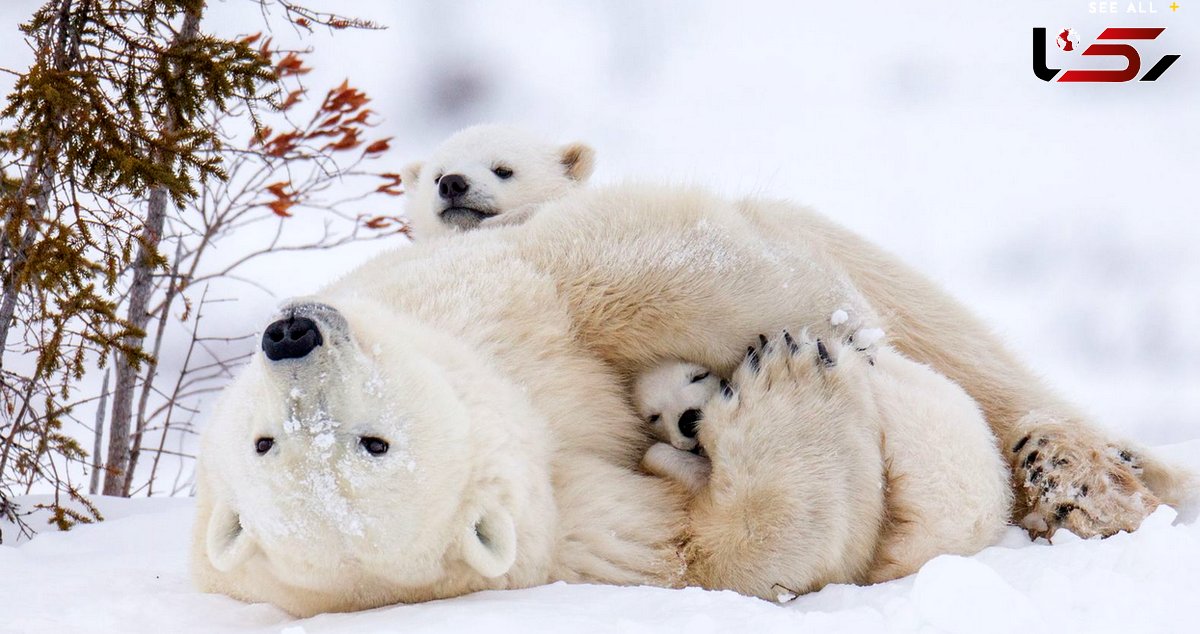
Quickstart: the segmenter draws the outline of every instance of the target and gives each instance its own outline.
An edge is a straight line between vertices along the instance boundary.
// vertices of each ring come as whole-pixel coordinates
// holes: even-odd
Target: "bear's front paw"
[[[658,442],[651,446],[643,457],[642,466],[649,473],[675,482],[694,494],[703,488],[708,482],[711,469],[709,461],[706,457],[678,449],[667,443]]]
[[[1080,537],[1108,536],[1120,531],[1133,531],[1161,502],[1139,479],[1139,457],[1131,451],[1107,444],[1080,430],[1049,420],[1042,420],[1031,426],[1022,426],[1030,430],[1007,448],[1013,461],[1019,522],[1033,537],[1051,538],[1059,528],[1066,528]]]
[[[875,352],[885,338],[885,333],[883,329],[868,323],[862,318],[861,314],[849,308],[839,308],[831,313],[828,320],[828,325],[833,338],[844,343],[863,354],[870,360],[874,360]]]
[[[717,470],[717,463],[731,455],[759,455],[765,462],[768,454],[794,446],[785,440],[799,433],[799,427],[811,421],[842,420],[846,415],[858,420],[874,409],[863,373],[870,369],[867,358],[847,344],[793,336],[785,331],[772,339],[760,335],[758,345],[748,347],[745,358],[728,381],[722,381],[717,392],[704,407],[704,421],[699,430],[699,440]],[[755,447],[748,452],[742,451],[749,445]]]
[[[804,385],[825,385],[831,382],[840,383],[862,371],[862,361],[870,360],[849,342],[827,342],[821,339],[810,339],[806,333],[795,339],[788,331],[784,331],[772,340],[759,334],[758,346],[748,346],[746,355],[729,382],[723,382],[715,398],[729,400],[738,399],[738,394],[748,388],[769,389],[779,385],[794,388]]]

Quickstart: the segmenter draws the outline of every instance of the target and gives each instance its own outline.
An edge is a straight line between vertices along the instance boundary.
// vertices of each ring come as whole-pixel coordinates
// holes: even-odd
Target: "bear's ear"
[[[560,150],[560,160],[565,169],[567,176],[575,181],[582,182],[586,181],[594,169],[595,151],[584,143],[575,142],[563,146]]]
[[[249,558],[255,551],[254,543],[242,528],[239,517],[225,502],[217,501],[209,517],[206,533],[206,547],[208,559],[214,568],[222,572],[228,572],[236,568]]]
[[[468,524],[462,538],[462,555],[465,561],[481,575],[487,578],[497,577],[506,574],[516,560],[516,538],[514,522],[510,512],[498,507],[493,507],[481,513],[474,522]]]
[[[415,187],[419,178],[423,163],[419,162],[414,162],[401,169],[401,181],[406,191],[412,191]]]

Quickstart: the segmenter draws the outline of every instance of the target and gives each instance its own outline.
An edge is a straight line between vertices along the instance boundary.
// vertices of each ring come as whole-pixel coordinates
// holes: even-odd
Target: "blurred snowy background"
[[[1103,424],[1151,445],[1200,438],[1200,68],[1200,2],[1185,2],[1175,14],[1162,2],[1141,2],[1150,15],[1091,15],[1084,1],[982,3],[629,1],[307,1],[310,7],[350,13],[389,26],[384,31],[299,34],[276,19],[273,37],[314,47],[307,84],[320,92],[348,77],[374,97],[373,108],[383,117],[378,136],[392,136],[400,164],[424,158],[445,136],[480,121],[515,123],[557,141],[584,140],[598,150],[597,183],[640,180],[699,183],[730,195],[761,194],[809,204],[908,260],[974,308],[1046,378]],[[1158,41],[1140,45],[1144,70],[1165,53],[1183,56],[1157,83],[1046,84],[1030,72],[1032,27],[1074,28],[1087,45],[1107,26],[1168,27]],[[305,293],[389,245],[374,244],[335,251],[269,259],[251,273],[277,297],[243,286],[239,304],[209,318],[235,331],[259,328],[279,299]],[[22,69],[30,56],[15,27],[40,4],[35,0],[6,0],[0,6],[0,66]],[[205,26],[226,34],[250,33],[264,29],[258,7],[247,0],[211,0]],[[1048,58],[1054,68],[1095,66],[1049,42]],[[183,351],[175,348],[161,359],[166,372]],[[12,77],[0,74],[0,90],[7,94]]]

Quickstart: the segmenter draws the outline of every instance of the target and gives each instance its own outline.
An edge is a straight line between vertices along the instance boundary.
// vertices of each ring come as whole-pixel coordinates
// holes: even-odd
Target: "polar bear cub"
[[[523,223],[541,205],[561,197],[586,182],[594,167],[594,152],[589,146],[577,142],[560,145],[550,144],[518,129],[495,125],[479,125],[462,130],[445,141],[427,162],[411,164],[402,171],[402,181],[406,186],[407,213],[419,240],[478,228]]]
[[[700,490],[708,481],[710,466],[697,439],[704,406],[717,392],[724,380],[708,369],[693,363],[678,361],[663,362],[639,376],[634,385],[634,404],[642,420],[646,421],[656,438],[661,441],[650,448],[643,459],[643,467],[652,474],[672,480],[694,492]]]
[[[878,408],[882,422],[886,516],[883,534],[870,581],[877,582],[909,575],[938,553],[971,554],[996,542],[1007,523],[1011,506],[1010,475],[993,436],[977,404],[956,384],[922,364],[911,361],[889,347],[881,346],[870,349],[866,386]],[[666,361],[637,376],[634,387],[634,405],[659,441],[644,454],[643,467],[650,473],[674,481],[695,494],[707,485],[711,467],[697,438],[704,419],[704,408],[717,393],[731,390],[728,382],[702,366],[682,361]],[[788,345],[816,345],[820,350],[815,362],[836,365],[837,361],[822,343],[792,344]],[[746,363],[756,363],[763,350],[750,348]]]

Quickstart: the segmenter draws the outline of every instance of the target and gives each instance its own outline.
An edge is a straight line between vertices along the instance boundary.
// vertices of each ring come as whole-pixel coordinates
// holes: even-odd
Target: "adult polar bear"
[[[855,373],[869,371],[851,355],[832,374],[778,355],[768,360],[758,379],[736,368],[755,335],[806,326],[829,342],[838,334],[822,331],[832,311],[843,307],[888,330],[894,348],[957,381],[981,404],[1013,467],[1020,518],[1041,533],[1063,524],[1084,536],[1134,528],[1159,500],[1177,501],[1185,476],[1148,458],[1116,450],[1010,357],[964,310],[923,279],[868,244],[816,215],[783,203],[745,201],[735,204],[695,191],[619,188],[572,193],[526,224],[407,248],[385,255],[318,293],[286,307],[283,331],[266,333],[286,349],[272,362],[259,355],[224,395],[203,443],[193,566],[200,587],[250,600],[268,600],[298,615],[427,600],[483,589],[523,587],[556,580],[722,587],[762,596],[866,576],[880,530],[881,501],[865,438],[875,431]],[[712,460],[712,484],[693,500],[669,482],[639,474],[635,466],[649,443],[628,403],[626,379],[667,358],[687,359],[734,378],[739,392],[711,413],[700,433]],[[294,360],[286,350],[296,341],[322,344]],[[859,448],[843,456],[818,452],[833,443]],[[844,481],[810,477],[813,470],[845,473]]]

